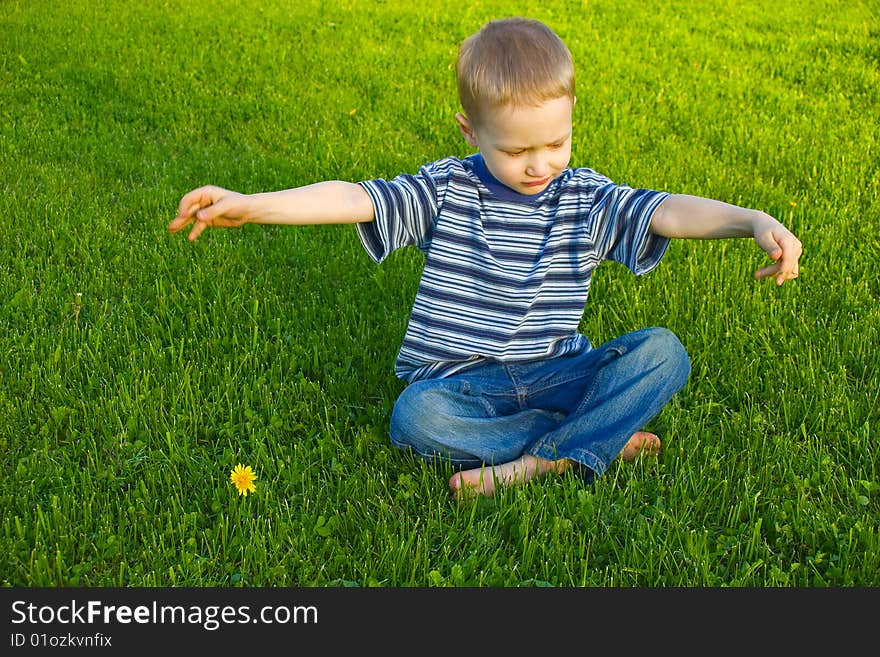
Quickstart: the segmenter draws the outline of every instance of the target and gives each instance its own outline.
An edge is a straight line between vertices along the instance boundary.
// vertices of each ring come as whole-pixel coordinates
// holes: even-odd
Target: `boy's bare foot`
[[[655,456],[660,452],[661,446],[661,442],[658,436],[652,433],[641,431],[636,431],[621,451],[620,455],[623,460],[629,462],[633,461],[641,454],[648,456]]]
[[[492,497],[498,488],[523,484],[535,477],[552,471],[560,474],[571,467],[572,462],[565,459],[553,461],[539,458],[532,455],[525,455],[519,459],[495,466],[489,466],[461,471],[452,476],[448,483],[455,498],[460,499],[482,495]]]
[[[565,458],[554,461],[539,458],[532,455],[525,455],[519,459],[495,466],[489,466],[461,471],[453,475],[449,481],[449,485],[456,499],[460,499],[484,495],[491,498],[498,488],[523,484],[537,476],[552,472],[560,474],[569,469],[574,464]],[[659,437],[653,433],[637,431],[629,440],[621,452],[621,458],[629,462],[634,461],[640,454],[655,455],[659,453],[661,445]]]

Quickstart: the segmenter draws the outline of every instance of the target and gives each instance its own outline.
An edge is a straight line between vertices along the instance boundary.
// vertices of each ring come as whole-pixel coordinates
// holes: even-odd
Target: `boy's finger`
[[[786,280],[791,280],[799,277],[799,258],[801,251],[792,244],[788,244],[781,256],[776,262],[777,270],[775,278],[777,285],[781,285]]]
[[[168,229],[170,233],[175,233],[190,224],[195,218],[197,212],[202,208],[210,205],[213,201],[211,187],[202,187],[193,190],[183,196],[179,203],[178,210],[178,214],[169,224]]]
[[[779,272],[780,268],[779,264],[777,263],[762,268],[754,272],[754,276],[756,279],[760,279],[777,274]]]
[[[796,278],[799,274],[798,260],[792,256],[784,256],[778,263],[779,265],[780,274],[784,274],[787,278]]]
[[[206,186],[191,191],[182,197],[179,203],[177,220],[182,219],[187,219],[191,220],[197,216],[202,217],[204,212],[221,201],[226,193],[223,189],[212,186]],[[211,212],[209,216],[216,214],[216,207]],[[182,223],[177,229],[181,228],[187,224]]]
[[[792,280],[799,277],[799,273],[797,267],[792,270],[787,270],[778,262],[758,270],[754,274],[755,279],[760,279],[773,276],[777,285],[782,285],[787,280]]]
[[[218,189],[211,186],[205,186],[193,190],[184,195],[179,202],[179,207],[178,216],[191,216],[202,207],[209,205],[214,202],[216,196],[218,196]]]
[[[760,235],[755,238],[761,248],[766,252],[769,257],[775,261],[779,259],[783,254],[783,249],[773,236],[772,233],[768,234]]]
[[[178,216],[169,223],[168,228],[169,233],[175,233],[185,227],[193,221],[192,217],[182,216]]]
[[[223,198],[202,205],[194,214],[195,218],[200,222],[207,222],[211,226],[215,225],[214,221],[220,218],[226,210],[228,206],[228,201]]]
[[[795,240],[787,243],[782,256],[779,262],[782,271],[793,274],[793,278],[797,276],[799,272],[799,260],[802,253],[802,247],[799,241]]]
[[[198,238],[208,225],[205,221],[195,221],[192,229],[189,234],[188,239],[190,242],[194,241]]]

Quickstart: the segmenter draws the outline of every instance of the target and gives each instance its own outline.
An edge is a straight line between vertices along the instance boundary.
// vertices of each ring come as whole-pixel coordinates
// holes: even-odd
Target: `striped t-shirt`
[[[394,370],[397,376],[410,382],[425,378],[447,376],[486,358],[508,362],[548,358],[592,348],[588,338],[578,333],[593,271],[604,258],[617,261],[639,275],[654,269],[664,254],[670,240],[648,232],[651,216],[668,193],[617,185],[589,168],[567,169],[538,195],[523,195],[505,186],[492,176],[479,154],[463,159],[450,157],[423,166],[416,175],[402,174],[389,181],[378,179],[360,182],[373,200],[375,221],[356,224],[359,237],[370,257],[378,264],[398,248],[413,244],[426,255],[423,272]]]

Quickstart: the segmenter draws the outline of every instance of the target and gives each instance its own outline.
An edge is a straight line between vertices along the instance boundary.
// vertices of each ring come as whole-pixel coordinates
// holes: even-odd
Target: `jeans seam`
[[[581,400],[576,407],[573,414],[581,415],[587,402],[592,399],[597,387],[597,382],[598,376],[593,376]],[[596,374],[598,374],[602,366],[606,364],[610,359],[607,358],[607,354],[614,353],[614,358],[618,358],[624,355],[626,351],[625,347],[615,345],[608,348],[605,354],[602,354],[595,370]]]

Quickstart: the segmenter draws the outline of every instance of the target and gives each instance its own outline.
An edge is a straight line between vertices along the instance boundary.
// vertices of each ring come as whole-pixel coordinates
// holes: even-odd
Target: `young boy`
[[[797,277],[802,244],[782,223],[764,213],[708,199],[617,185],[589,168],[570,168],[575,81],[571,52],[545,24],[531,19],[511,18],[489,22],[462,44],[455,69],[462,111],[455,117],[464,140],[479,152],[464,159],[449,157],[424,165],[417,174],[358,182],[327,181],[277,192],[244,195],[213,186],[192,190],[180,200],[178,215],[168,226],[172,234],[195,222],[188,239],[194,240],[208,227],[233,227],[247,223],[286,224],[354,223],[363,247],[377,264],[398,248],[413,244],[425,254],[424,268],[394,372],[409,383],[395,403],[390,424],[391,443],[432,462],[451,462],[457,470],[448,483],[456,497],[468,494],[493,495],[500,486],[524,483],[538,475],[572,468],[589,480],[604,473],[614,457],[633,460],[643,451],[658,452],[660,437],[641,430],[685,383],[691,367],[679,340],[665,328],[643,328],[596,347],[578,331],[594,268],[604,259],[619,261],[639,276],[657,267],[671,238],[752,237],[775,263],[755,271],[755,278],[775,277],[777,285]]]

